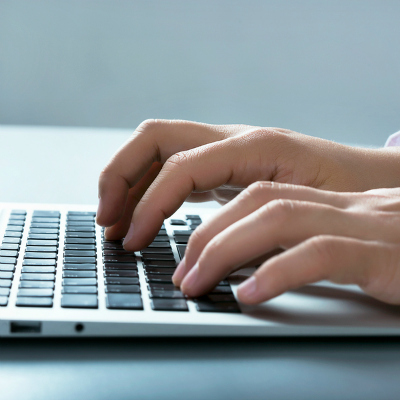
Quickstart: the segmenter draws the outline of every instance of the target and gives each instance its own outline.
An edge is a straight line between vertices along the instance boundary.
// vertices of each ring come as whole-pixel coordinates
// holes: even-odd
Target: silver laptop
[[[241,270],[221,282],[207,295],[194,299],[185,298],[178,288],[173,286],[171,277],[177,264],[184,253],[189,236],[202,222],[211,217],[215,210],[183,206],[177,213],[167,220],[151,245],[139,252],[131,253],[124,250],[121,241],[104,241],[102,228],[95,224],[96,207],[76,206],[13,204],[1,203],[0,211],[0,337],[127,336],[295,336],[400,335],[400,308],[384,304],[368,297],[357,286],[339,286],[324,282],[300,288],[257,306],[247,306],[237,301],[236,288],[254,269]]]

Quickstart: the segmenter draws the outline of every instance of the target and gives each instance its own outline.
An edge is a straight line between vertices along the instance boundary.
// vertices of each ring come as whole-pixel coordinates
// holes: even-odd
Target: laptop
[[[95,224],[96,206],[19,204],[0,203],[0,337],[36,337],[155,336],[159,337],[172,336],[319,336],[400,335],[400,307],[385,304],[366,296],[356,285],[340,286],[325,282],[310,285],[291,291],[260,305],[252,306],[241,304],[236,297],[237,286],[255,270],[251,268],[238,271],[219,283],[210,293],[199,298],[187,298],[171,283],[171,277],[177,264],[183,255],[190,235],[202,222],[212,217],[217,209],[192,207],[186,204],[165,222],[152,244],[138,252],[128,252],[123,249],[121,241],[108,241],[104,239],[103,228]]]

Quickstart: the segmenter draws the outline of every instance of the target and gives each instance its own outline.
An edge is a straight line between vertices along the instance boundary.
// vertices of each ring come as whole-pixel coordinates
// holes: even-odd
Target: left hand
[[[338,193],[308,187],[268,182],[257,182],[251,185],[228,204],[219,210],[217,216],[198,227],[191,236],[186,251],[186,255],[175,272],[173,280],[185,294],[194,297],[204,294],[232,272],[244,266],[262,264],[238,289],[238,299],[244,303],[253,304],[262,302],[295,288],[325,279],[340,284],[355,284],[372,297],[391,304],[400,304],[400,189],[378,189],[360,193]],[[279,248],[287,250],[268,259],[268,253]]]

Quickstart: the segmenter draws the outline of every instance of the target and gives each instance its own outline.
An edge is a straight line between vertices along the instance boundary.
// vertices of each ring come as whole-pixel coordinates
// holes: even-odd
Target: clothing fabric
[[[386,142],[385,147],[396,146],[400,146],[400,131],[399,131],[389,136],[389,137]]]

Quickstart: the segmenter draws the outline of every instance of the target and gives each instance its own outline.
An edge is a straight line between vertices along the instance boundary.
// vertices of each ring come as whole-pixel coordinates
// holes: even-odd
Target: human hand
[[[165,121],[149,120],[140,125],[125,146],[121,148],[102,172],[99,181],[99,195],[100,199],[97,220],[100,225],[107,226],[106,235],[107,239],[120,239],[126,235],[124,246],[130,250],[139,250],[151,242],[165,219],[174,213],[186,199],[194,201],[216,199],[222,203],[229,201],[250,184],[257,181],[271,181],[301,185],[336,191],[361,191],[376,187],[397,185],[387,178],[393,176],[386,160],[390,151],[359,149],[304,135],[292,131],[275,128],[263,128],[240,125],[210,125],[184,121]]]
[[[172,280],[187,296],[196,297],[205,293],[232,272],[241,267],[259,263],[263,258],[267,258],[251,277],[238,287],[238,299],[244,303],[253,304],[262,302],[304,285],[322,280],[328,280],[340,284],[355,284],[372,297],[391,304],[400,304],[400,189],[381,189],[358,193],[340,193],[299,186],[267,182],[258,182],[250,186],[219,211],[215,217],[199,226],[190,237],[184,258],[179,265]],[[287,250],[269,259],[268,252],[279,248]]]

